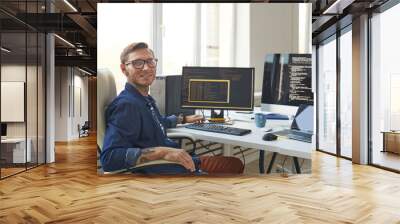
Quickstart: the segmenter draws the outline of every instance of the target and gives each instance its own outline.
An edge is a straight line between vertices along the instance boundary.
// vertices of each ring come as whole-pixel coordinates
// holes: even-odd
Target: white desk
[[[12,163],[20,163],[31,162],[31,145],[32,143],[30,138],[26,138],[28,143],[25,152],[25,138],[7,138],[5,139],[1,139],[1,144],[4,145],[12,145],[14,146],[12,150],[13,151],[12,156],[13,154]]]
[[[313,144],[294,140],[281,138],[275,141],[265,141],[261,139],[266,133],[265,131],[271,128],[277,129],[287,127],[287,128],[291,125],[291,120],[268,120],[265,128],[256,128],[254,120],[250,120],[250,117],[255,115],[245,114],[238,114],[230,112],[231,118],[234,118],[234,124],[229,126],[241,128],[252,129],[251,133],[243,136],[239,136],[189,129],[180,126],[172,129],[168,129],[168,132],[175,133],[187,133],[192,135],[197,139],[210,141],[224,144],[224,155],[230,156],[230,150],[234,146],[240,146],[249,148],[260,149],[260,155],[259,162],[260,168],[260,172],[264,174],[264,155],[265,151],[274,152],[273,157],[268,169],[268,172],[270,172],[277,153],[293,157],[297,172],[300,173],[297,158],[311,159],[312,145]]]

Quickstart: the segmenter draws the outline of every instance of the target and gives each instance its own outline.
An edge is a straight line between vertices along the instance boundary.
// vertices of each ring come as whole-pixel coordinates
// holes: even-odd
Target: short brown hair
[[[125,47],[120,56],[120,60],[123,65],[128,59],[128,55],[133,52],[140,49],[148,49],[153,55],[154,57],[154,52],[149,48],[147,43],[143,42],[135,42],[130,44],[126,47]]]

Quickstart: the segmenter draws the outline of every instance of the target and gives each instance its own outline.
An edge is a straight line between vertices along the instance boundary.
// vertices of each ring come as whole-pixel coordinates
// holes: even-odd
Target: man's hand
[[[160,159],[164,159],[172,162],[176,162],[180,164],[186,168],[187,169],[193,171],[191,172],[195,171],[195,166],[193,161],[191,157],[185,150],[181,149],[172,148],[166,147],[152,147],[154,148],[149,148],[143,149],[141,154],[136,163],[136,165],[141,164],[146,162]]]
[[[174,162],[177,162],[184,166],[187,170],[188,169],[193,172],[195,171],[195,166],[193,161],[191,157],[185,150],[181,149],[170,148],[166,148],[165,154],[163,158],[163,159]]]
[[[185,117],[185,122],[188,123],[203,123],[205,119],[204,118],[202,115],[189,115]]]

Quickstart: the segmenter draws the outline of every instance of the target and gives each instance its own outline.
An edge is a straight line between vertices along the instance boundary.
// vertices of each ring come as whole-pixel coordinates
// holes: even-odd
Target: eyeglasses
[[[158,59],[154,58],[150,59],[144,60],[143,59],[139,59],[130,61],[125,64],[126,65],[132,64],[134,68],[139,69],[143,69],[143,68],[146,62],[148,66],[152,68],[156,67]]]

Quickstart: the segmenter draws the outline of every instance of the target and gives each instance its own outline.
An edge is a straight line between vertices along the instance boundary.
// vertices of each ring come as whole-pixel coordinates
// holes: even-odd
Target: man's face
[[[142,87],[147,87],[151,85],[155,78],[156,70],[156,66],[152,67],[147,63],[145,63],[141,69],[137,68],[133,65],[133,63],[128,64],[128,63],[139,59],[144,60],[154,59],[153,55],[149,49],[139,49],[133,52],[131,52],[128,56],[128,60],[124,63],[126,64],[121,64],[121,68],[122,72],[126,75],[128,82],[129,82]]]

